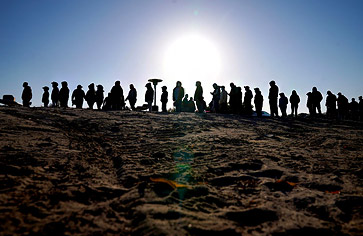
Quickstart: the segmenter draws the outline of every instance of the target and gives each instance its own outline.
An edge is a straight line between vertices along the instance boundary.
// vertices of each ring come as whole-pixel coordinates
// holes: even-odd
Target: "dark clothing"
[[[294,93],[290,96],[289,100],[291,105],[291,115],[294,115],[294,113],[296,118],[298,113],[298,111],[297,113],[299,102],[300,104],[300,97],[295,93],[294,95]]]
[[[96,100],[97,108],[100,110],[103,103],[104,97],[103,90],[98,89],[96,92],[96,98],[95,98]]]
[[[312,95],[312,104],[313,114],[317,113],[316,112],[317,109],[318,111],[318,113],[321,114],[321,104],[320,104],[323,98],[322,94],[318,91],[313,91],[311,97]]]
[[[239,96],[242,98],[242,93],[239,95],[239,92],[237,87],[235,85],[233,88],[232,86],[229,95],[230,97],[229,102],[231,109],[232,113],[238,113],[240,108],[241,98],[239,103]]]
[[[343,95],[338,95],[337,101],[339,117],[341,119],[345,119],[348,114],[348,110],[349,102],[347,98]]]
[[[111,90],[111,94],[112,108],[114,110],[120,110],[124,104],[124,100],[123,91],[122,87],[119,85],[114,85]]]
[[[85,94],[83,90],[78,88],[74,90],[72,94],[72,104],[76,105],[76,108],[82,108],[83,104],[83,101],[85,97]]]
[[[147,89],[147,90],[145,94],[145,102],[149,103],[150,102],[152,103],[153,102],[154,90],[150,87],[148,88]]]
[[[307,107],[309,111],[310,116],[311,115],[314,115],[315,114],[313,110],[313,103],[312,94],[310,91],[307,95]]]
[[[203,92],[203,88],[201,86],[197,86],[194,96],[194,99],[196,103],[197,107],[199,113],[203,113],[205,108],[203,105],[204,103]]]
[[[168,99],[168,93],[167,91],[163,91],[161,96],[161,100],[160,100],[162,103],[162,112],[167,112],[166,103],[167,105]]]
[[[29,107],[30,105],[30,101],[32,98],[32,92],[31,87],[27,85],[27,86],[24,87],[22,94],[23,106],[25,107]]]
[[[358,102],[354,101],[352,101],[349,105],[350,118],[354,120],[357,120],[358,118],[359,105]]]
[[[133,110],[135,109],[135,105],[137,100],[137,92],[135,88],[132,89],[131,88],[126,99],[127,100],[129,101],[132,111]]]
[[[217,113],[219,112],[219,108],[220,92],[220,88],[218,87],[216,88],[215,89],[212,94],[213,98],[213,106],[212,110]]]
[[[93,106],[96,101],[96,90],[95,92],[94,88],[90,88],[87,92],[85,96],[85,100],[86,100],[88,105],[90,109],[93,109]]]
[[[44,105],[44,107],[48,107],[49,101],[49,91],[44,91],[43,95],[42,96],[42,102]]]
[[[326,101],[327,112],[326,113],[329,118],[333,118],[336,117],[336,105],[337,97],[333,94],[331,94],[327,96]]]
[[[195,112],[196,108],[194,101],[188,101],[187,106],[187,112]]]
[[[287,111],[286,113],[287,108],[288,100],[286,96],[282,96],[284,97],[280,97],[279,101],[279,105],[282,115],[282,117],[286,117],[287,115]]]
[[[103,102],[103,105],[102,110],[107,110],[105,111],[111,110],[112,106],[111,99],[108,97],[106,97]]]
[[[68,107],[68,103],[69,95],[70,92],[68,87],[62,87],[59,92],[59,98],[60,106],[64,108]]]
[[[184,88],[182,87],[175,87],[173,90],[173,98],[174,104],[176,108],[176,112],[180,112],[182,107],[182,100],[184,96]]]
[[[252,106],[251,102],[252,102],[253,95],[251,90],[246,90],[245,92],[244,101],[245,111],[247,115],[252,115]]]
[[[254,98],[254,102],[256,111],[258,117],[262,117],[262,113],[263,101],[263,97],[260,91],[258,94],[257,91]]]
[[[360,99],[359,104],[359,112],[360,120],[363,121],[363,99]]]
[[[58,107],[59,97],[59,91],[58,87],[53,87],[52,93],[51,94],[51,98],[53,105],[53,107]]]
[[[279,90],[278,86],[272,84],[269,90],[269,97],[268,95],[269,100],[271,116],[272,117],[276,115],[278,118],[278,109],[277,105],[278,99]]]

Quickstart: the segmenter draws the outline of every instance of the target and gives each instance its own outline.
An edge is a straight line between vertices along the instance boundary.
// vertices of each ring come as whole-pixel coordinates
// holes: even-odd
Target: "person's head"
[[[97,89],[99,90],[103,90],[103,86],[101,85],[97,85]]]
[[[162,91],[166,91],[167,89],[167,87],[166,86],[162,86]]]
[[[82,89],[82,85],[78,85],[77,88],[78,89]]]
[[[147,87],[148,89],[152,88],[151,85],[151,83],[148,83],[144,86]]]
[[[201,82],[199,81],[197,81],[196,84],[197,87],[200,87],[201,86]]]
[[[58,83],[53,81],[52,83],[51,83],[53,88],[56,88],[58,85]]]
[[[179,81],[177,81],[176,84],[177,87],[181,87],[182,83]]]
[[[259,88],[254,88],[255,93],[258,94],[261,92]]]
[[[191,97],[190,96],[189,101],[193,101],[193,97]]]
[[[92,83],[87,87],[90,89],[94,89],[94,83]]]
[[[221,90],[224,91],[225,91],[225,86],[221,86]]]
[[[244,86],[244,87],[246,91],[250,90],[249,86]]]
[[[24,82],[23,85],[23,87],[27,87],[28,86],[28,82]]]
[[[359,96],[359,100],[362,100],[362,96]]]
[[[219,88],[218,87],[218,86],[215,82],[213,85],[214,90],[215,89]]]
[[[332,93],[329,89],[327,92],[328,95],[332,95]]]
[[[337,95],[340,96],[343,94],[340,92],[339,91]]]
[[[185,94],[185,98],[187,99],[188,98],[188,94]]]
[[[68,86],[68,85],[66,81],[62,81],[64,82],[61,82],[62,87],[64,88]]]
[[[351,102],[355,102],[355,98],[350,99],[353,101]]]
[[[130,89],[134,89],[134,85],[132,84],[130,84],[129,87]]]
[[[296,90],[293,90],[292,93],[293,95],[297,95],[297,94]]]
[[[269,82],[270,86],[276,85],[275,84],[275,80],[274,82],[273,80]]]
[[[43,88],[44,91],[48,91],[49,89],[49,87],[45,86]]]
[[[316,86],[315,88],[314,86],[312,89],[313,92],[316,92],[317,90]]]
[[[232,88],[236,87],[235,86],[235,85],[232,81],[230,84],[231,89]]]
[[[120,86],[120,81],[116,81],[115,84],[116,86]]]
[[[279,93],[280,97],[285,97],[284,93],[280,93],[280,95]]]

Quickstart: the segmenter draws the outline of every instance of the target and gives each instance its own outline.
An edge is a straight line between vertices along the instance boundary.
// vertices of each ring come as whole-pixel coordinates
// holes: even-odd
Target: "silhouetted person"
[[[298,106],[300,102],[300,98],[296,91],[294,90],[293,90],[291,95],[289,99],[290,100],[291,108],[291,116],[294,116],[294,113],[296,118],[298,114]]]
[[[358,102],[355,101],[355,98],[352,98],[351,102],[349,104],[349,111],[351,119],[356,120],[358,119],[359,106]]]
[[[116,81],[114,86],[112,87],[111,91],[112,109],[115,110],[120,110],[124,101],[123,100],[124,96],[123,95],[123,90],[120,84],[120,81]]]
[[[173,97],[174,105],[176,108],[176,112],[181,112],[182,104],[182,100],[184,96],[184,88],[182,87],[182,83],[179,81],[176,82],[176,86],[173,90]]]
[[[230,83],[231,90],[230,91],[229,95],[230,97],[229,102],[231,110],[231,112],[235,114],[239,112],[240,107],[239,102],[239,93],[238,88],[233,84],[235,83]],[[242,91],[241,93],[241,99],[242,97]]]
[[[284,93],[280,93],[279,105],[282,115],[282,117],[287,117],[287,113],[286,111],[287,109],[288,99],[285,95]]]
[[[306,104],[309,111],[310,116],[313,116],[314,115],[313,108],[313,101],[312,94],[313,93],[309,92],[305,95],[307,95],[307,104]]]
[[[188,98],[189,97],[188,94],[185,94],[185,95],[182,101],[182,107],[181,111],[184,112],[186,112],[188,109],[188,101],[189,103]]]
[[[349,102],[347,98],[339,92],[338,95],[337,101],[338,109],[338,113],[339,119],[346,119],[346,118],[348,114],[348,110]]]
[[[362,96],[359,96],[359,112],[360,120],[363,121],[363,100]]]
[[[200,80],[199,82],[198,80],[196,83],[196,88],[194,96],[194,100],[195,100],[197,107],[199,113],[203,113],[205,108],[204,105],[205,101],[204,103],[203,90]]]
[[[44,107],[48,107],[49,103],[49,87],[45,86],[43,88],[44,91],[42,97],[42,102],[44,105]]]
[[[137,99],[137,92],[133,84],[130,84],[129,89],[130,87],[130,90],[127,97],[126,97],[125,101],[127,101],[128,100],[130,104],[132,110],[135,110],[135,106]]]
[[[111,93],[108,93],[108,96],[104,99],[103,103],[102,110],[106,110],[107,111],[112,109],[112,102],[111,95],[112,97]]]
[[[237,113],[241,113],[240,112],[242,108],[242,98],[243,94],[242,93],[242,89],[241,87],[237,87],[236,90],[237,90],[236,101]]]
[[[261,92],[259,88],[254,88],[255,92],[254,101],[257,117],[262,117],[262,113],[263,101],[264,100]]]
[[[162,112],[167,112],[167,108],[168,96],[167,88],[166,86],[162,86],[162,91],[161,100],[160,100],[162,104]]]
[[[104,93],[103,86],[101,85],[97,85],[96,98],[96,102],[98,110],[100,110],[102,106],[104,98]]]
[[[27,82],[24,82],[23,85],[23,89],[24,87],[22,94],[23,106],[25,107],[29,107],[31,105],[32,93],[31,87],[29,86]]]
[[[313,110],[313,114],[316,114],[316,110],[318,110],[318,113],[321,114],[321,104],[320,104],[323,98],[323,97],[320,91],[318,91],[316,87],[313,87],[312,90],[312,102]]]
[[[78,84],[77,89],[74,90],[72,94],[72,104],[76,106],[76,108],[82,108],[83,104],[83,101],[85,97],[85,94],[83,90],[82,91],[82,87],[83,86],[79,85]]]
[[[220,88],[215,82],[213,85],[214,91],[210,93],[213,97],[212,102],[212,106],[211,110],[214,112],[218,113],[219,111],[219,106],[220,92]]]
[[[62,86],[59,92],[59,99],[60,107],[66,108],[68,107],[69,93],[70,93],[67,82],[65,81],[61,82],[61,84]]]
[[[193,98],[194,97],[190,97],[187,105],[187,111],[190,112],[195,112],[196,108]]]
[[[145,94],[145,102],[147,102],[150,113],[152,110],[152,104],[154,96],[154,91],[152,87],[151,83],[147,83],[145,87],[147,88],[147,90]]]
[[[252,115],[252,103],[251,105],[252,101],[253,95],[251,90],[250,90],[249,86],[244,86],[245,90],[244,103],[245,111],[247,115]]]
[[[85,96],[85,101],[86,99],[89,108],[92,109],[93,109],[94,104],[96,101],[96,93],[94,83],[92,83],[88,86],[88,90]]]
[[[225,90],[225,86],[221,86],[220,98],[219,102],[220,112],[223,113],[227,113],[228,106],[227,103],[227,92]]]
[[[52,89],[53,87],[52,91],[51,96],[52,103],[52,107],[58,107],[59,98],[59,94],[58,83],[53,81],[51,84],[52,84]]]
[[[331,91],[327,91],[326,104],[327,110],[326,114],[328,118],[335,118],[336,116],[336,108],[337,98]]]
[[[278,109],[277,105],[278,99],[279,90],[277,85],[276,85],[275,81],[270,81],[269,97],[268,95],[270,108],[271,117],[277,116],[278,118]]]

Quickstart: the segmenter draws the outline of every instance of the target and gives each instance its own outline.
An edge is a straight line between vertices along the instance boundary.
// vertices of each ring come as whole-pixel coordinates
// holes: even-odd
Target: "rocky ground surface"
[[[290,119],[252,118],[230,115],[181,113],[177,114],[147,113],[126,111],[110,112],[70,109],[20,108],[0,107],[0,235],[50,234],[59,235],[259,235],[363,235],[363,164],[363,124],[356,122],[341,122],[322,119]]]

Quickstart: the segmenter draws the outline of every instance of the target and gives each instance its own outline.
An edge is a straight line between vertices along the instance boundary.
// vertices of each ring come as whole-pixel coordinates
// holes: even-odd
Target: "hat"
[[[54,85],[53,84],[56,86],[58,86],[58,83],[54,81],[50,84]]]
[[[67,82],[66,81],[62,81],[61,84],[66,84],[67,86]]]
[[[342,95],[341,92],[338,92],[338,95]]]
[[[272,84],[275,84],[275,81],[273,80],[269,82],[270,86]]]
[[[103,90],[103,86],[101,85],[97,85],[97,88],[102,88]]]
[[[164,89],[165,88],[166,90],[167,86],[163,86],[160,88]]]
[[[28,86],[28,82],[24,82],[23,85],[24,86]]]
[[[248,86],[244,86],[244,88],[249,88],[247,89],[251,88]]]
[[[77,89],[82,88],[82,85],[78,85],[77,88]]]
[[[259,91],[259,88],[254,88],[255,91]]]
[[[44,86],[43,89],[45,90],[49,90],[49,87],[48,86]]]

